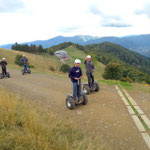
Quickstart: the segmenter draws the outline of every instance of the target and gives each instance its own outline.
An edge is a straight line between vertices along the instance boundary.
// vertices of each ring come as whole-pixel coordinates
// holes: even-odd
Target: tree
[[[22,62],[21,61],[22,55],[16,55],[15,60],[15,64],[21,66],[22,66]]]
[[[60,71],[65,73],[68,72],[69,72],[70,68],[71,67],[67,64],[63,64],[60,68]]]
[[[38,52],[43,52],[43,48],[42,45],[39,45],[38,50]]]
[[[109,79],[120,80],[122,76],[122,70],[120,64],[116,63],[112,63],[110,64],[109,64],[106,66],[105,71],[103,75],[103,76],[105,79]]]

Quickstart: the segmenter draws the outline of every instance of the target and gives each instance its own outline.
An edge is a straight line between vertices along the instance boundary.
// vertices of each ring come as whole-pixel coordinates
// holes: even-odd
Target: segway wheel
[[[86,92],[87,96],[90,92],[90,89],[88,85],[86,83],[84,86],[83,84],[83,90],[85,94]]]
[[[66,104],[67,108],[71,110],[75,108],[75,100],[74,102],[73,98],[66,98]]]
[[[32,71],[28,70],[28,74],[31,74],[31,72]]]
[[[83,100],[82,105],[86,105],[88,101],[88,98],[86,94],[83,94]]]
[[[98,83],[96,81],[95,83],[95,91],[98,92],[100,88]]]
[[[22,70],[22,74],[23,76],[25,72],[23,71],[25,70]]]
[[[10,74],[8,73],[7,72],[7,77],[10,78]]]

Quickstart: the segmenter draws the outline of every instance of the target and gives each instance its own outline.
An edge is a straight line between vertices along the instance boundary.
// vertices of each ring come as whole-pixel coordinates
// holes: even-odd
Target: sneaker
[[[82,103],[83,99],[83,97],[81,95],[78,99],[78,102],[81,103]]]
[[[77,103],[78,105],[78,100],[74,99],[76,105]]]

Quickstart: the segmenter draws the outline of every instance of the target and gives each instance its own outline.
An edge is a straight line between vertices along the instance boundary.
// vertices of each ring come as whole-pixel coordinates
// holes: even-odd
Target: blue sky
[[[0,26],[0,45],[10,43],[31,41],[38,40],[45,40],[60,35],[65,36],[84,35],[88,35],[101,37],[106,36],[122,36],[142,34],[150,34],[150,0],[0,0],[0,17],[1,21]]]

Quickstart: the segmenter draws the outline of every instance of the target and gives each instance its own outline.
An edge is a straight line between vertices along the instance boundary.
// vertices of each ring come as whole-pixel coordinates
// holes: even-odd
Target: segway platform
[[[1,72],[0,75],[0,79],[6,78],[10,78],[10,75],[8,71],[7,74],[3,76]]]
[[[22,69],[22,75],[27,74],[31,74],[31,70],[29,69],[28,68],[25,72],[24,69]]]
[[[81,100],[77,102],[79,103],[75,103],[75,100],[74,100],[72,95],[70,94],[68,94],[66,100],[66,104],[67,108],[72,110],[73,109],[77,106],[82,105],[86,105],[88,101],[88,99],[85,93],[83,91],[81,98],[79,99]]]
[[[83,86],[83,90],[87,95],[93,92],[98,92],[100,88],[99,84],[95,81],[93,86],[92,87],[91,89],[88,84],[89,83],[84,83]]]

